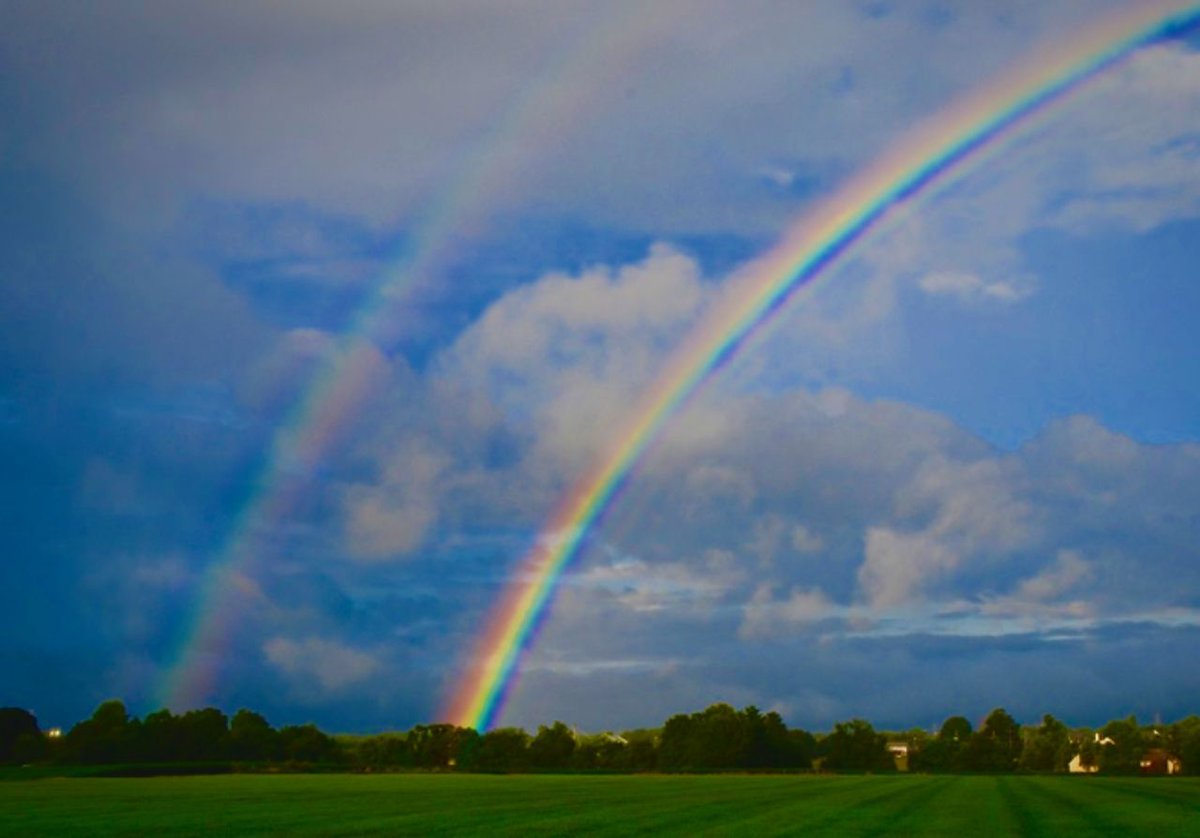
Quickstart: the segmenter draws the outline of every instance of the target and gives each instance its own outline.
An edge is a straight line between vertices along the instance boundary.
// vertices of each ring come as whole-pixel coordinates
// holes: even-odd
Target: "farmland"
[[[1051,776],[995,776],[647,775],[603,776],[537,775],[335,775],[237,775],[132,779],[60,778],[0,783],[0,834],[47,835],[210,834],[403,834],[444,835],[477,833],[523,835],[656,833],[660,834],[951,835],[1200,835],[1200,780],[1189,778],[1118,778]]]

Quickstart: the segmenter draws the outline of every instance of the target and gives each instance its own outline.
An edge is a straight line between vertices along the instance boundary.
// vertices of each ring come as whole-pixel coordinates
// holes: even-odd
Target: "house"
[[[897,770],[902,771],[909,771],[909,758],[910,750],[908,742],[898,741],[891,741],[887,743],[887,748],[895,761]]]
[[[1084,748],[1079,750],[1068,763],[1068,773],[1084,773],[1089,774],[1099,772],[1097,757],[1100,747],[1107,745],[1114,745],[1116,741],[1106,736],[1102,737],[1098,732],[1094,734],[1093,747],[1087,749],[1089,758],[1085,763]]]
[[[1097,773],[1098,767],[1095,763],[1087,764],[1083,764],[1083,755],[1077,752],[1072,758],[1068,764],[1068,769],[1069,773]]]
[[[1146,751],[1140,761],[1140,773],[1146,775],[1171,775],[1181,773],[1181,761],[1176,757],[1171,756],[1166,750],[1159,748],[1153,748]]]

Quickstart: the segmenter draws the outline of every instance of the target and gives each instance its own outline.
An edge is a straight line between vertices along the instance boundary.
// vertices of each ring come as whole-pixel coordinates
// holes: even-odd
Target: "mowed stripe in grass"
[[[1200,780],[1120,778],[751,775],[505,776],[411,774],[407,775],[263,775],[128,779],[64,779],[0,783],[0,834],[44,835],[381,834],[445,835],[678,834],[682,835],[789,834],[856,836],[887,835],[1200,835]]]
[[[1106,778],[1097,787],[1095,778],[1078,778],[1073,782],[1054,782],[1055,778],[1038,777],[1025,787],[1046,801],[1054,802],[1063,812],[1071,812],[1090,827],[1090,834],[1105,835],[1127,835],[1133,833],[1164,835],[1200,835],[1200,790],[1194,782],[1153,778]],[[1065,834],[1062,830],[1045,834]]]

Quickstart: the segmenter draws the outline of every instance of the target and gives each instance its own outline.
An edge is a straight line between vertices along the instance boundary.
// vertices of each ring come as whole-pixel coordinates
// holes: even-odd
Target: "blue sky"
[[[493,601],[552,511],[699,316],[735,290],[739,268],[771,245],[792,221],[938,109],[1121,2],[991,3],[612,4],[485,3],[97,4],[78,9],[9,2],[0,22],[0,478],[3,696],[50,724],[70,724],[113,695],[150,712],[202,600],[202,583],[259,487],[272,444],[338,339],[384,296],[373,381],[284,519],[263,522],[252,572],[259,605],[238,616],[209,702],[347,732],[403,728],[435,718]],[[980,718],[998,704],[1029,722],[1048,711],[1079,725],[1131,713],[1169,718],[1200,710],[1200,674],[1185,666],[1200,642],[1200,342],[1193,324],[1200,309],[1200,56],[1195,38],[1147,48],[844,259],[817,293],[797,301],[671,425],[565,578],[501,721],[529,726],[559,718],[587,729],[646,726],[717,700],[780,710],[791,725],[820,729],[856,714],[890,726],[933,725],[954,711]]]

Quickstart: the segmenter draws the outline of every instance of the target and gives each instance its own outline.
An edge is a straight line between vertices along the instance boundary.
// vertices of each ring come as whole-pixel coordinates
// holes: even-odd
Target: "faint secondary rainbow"
[[[497,720],[514,682],[520,657],[531,643],[565,568],[578,553],[590,528],[611,504],[623,483],[672,416],[801,288],[810,287],[839,258],[907,202],[930,191],[1024,125],[1142,47],[1183,34],[1200,25],[1200,4],[1140,3],[1026,59],[1013,70],[934,117],[789,230],[781,241],[737,278],[737,292],[692,332],[633,411],[627,425],[614,436],[615,444],[561,501],[532,550],[524,557],[477,638],[465,677],[457,685],[441,716],[455,724],[487,729]]]
[[[156,700],[178,710],[207,701],[221,677],[231,641],[248,613],[272,608],[254,580],[256,573],[277,550],[278,526],[297,513],[321,463],[338,443],[381,379],[386,363],[380,348],[393,344],[405,321],[400,302],[427,278],[438,275],[453,261],[463,241],[475,235],[517,180],[528,176],[544,156],[553,155],[613,91],[622,89],[619,76],[673,23],[673,12],[664,3],[647,11],[634,7],[605,9],[601,16],[577,21],[575,38],[563,42],[534,80],[493,113],[464,154],[454,161],[454,174],[417,219],[401,247],[375,281],[372,292],[343,334],[323,351],[318,368],[274,436],[228,533],[204,572],[191,614],[173,658],[156,687]]]

